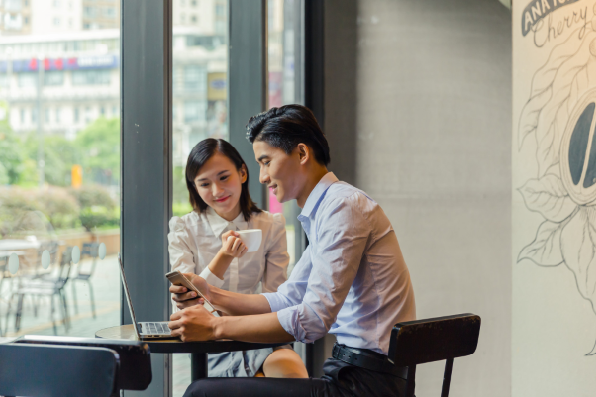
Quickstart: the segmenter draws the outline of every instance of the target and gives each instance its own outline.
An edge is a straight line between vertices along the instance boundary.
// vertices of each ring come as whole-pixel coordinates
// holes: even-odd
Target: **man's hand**
[[[248,251],[248,247],[244,244],[240,238],[240,234],[235,231],[228,231],[222,235],[222,247],[219,251],[224,255],[235,258],[241,258]]]
[[[183,309],[189,307],[203,304],[204,300],[198,296],[195,291],[189,291],[187,288],[180,285],[171,285],[169,290],[172,294],[172,300],[174,300],[178,309]],[[183,273],[183,274],[209,301],[212,302],[209,286],[209,284],[201,277],[192,273]]]
[[[170,335],[178,337],[184,342],[215,340],[214,332],[215,322],[217,318],[207,311],[202,305],[198,305],[184,309],[171,315],[168,327],[172,330]]]

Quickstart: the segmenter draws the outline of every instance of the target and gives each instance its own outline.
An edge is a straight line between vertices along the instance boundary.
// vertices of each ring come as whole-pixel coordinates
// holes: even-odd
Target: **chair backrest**
[[[59,288],[63,287],[69,279],[72,262],[72,253],[73,247],[66,247],[62,253],[60,263],[58,277],[57,281]]]
[[[118,355],[114,351],[105,348],[87,347],[10,344],[2,344],[0,348],[0,396],[25,396],[36,397],[40,396],[55,397],[71,396],[108,397],[112,395],[115,389],[116,376],[119,363]]]
[[[149,385],[152,379],[150,356],[149,348],[147,343],[138,341],[118,340],[101,339],[70,337],[47,336],[25,335],[14,341],[15,344],[51,345],[60,346],[70,346],[89,347],[106,348],[116,352],[120,360],[116,383],[116,389],[121,390],[145,390]]]
[[[81,265],[79,264],[78,272],[84,274],[92,275],[94,272],[99,254],[99,243],[93,242],[82,243],[83,245],[81,252],[81,260],[84,256],[88,256],[92,258],[92,264],[89,271],[82,272]]]
[[[449,316],[399,323],[393,327],[388,356],[399,366],[407,366],[469,355],[474,353],[477,346],[481,321],[479,316],[471,314],[461,314]]]
[[[449,391],[452,367],[454,358],[473,354],[476,349],[478,341],[481,321],[479,316],[470,313],[399,323],[394,326],[392,330],[388,356],[397,366],[405,366],[409,367],[408,374],[406,397],[414,396],[414,381],[416,365],[441,360],[447,360],[443,388],[442,396],[447,396]]]

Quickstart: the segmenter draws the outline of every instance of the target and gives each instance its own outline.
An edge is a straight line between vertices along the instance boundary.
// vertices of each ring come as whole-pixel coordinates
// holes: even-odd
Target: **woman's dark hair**
[[[188,157],[185,174],[187,187],[189,192],[189,201],[195,211],[203,212],[209,207],[199,195],[195,186],[194,181],[200,169],[212,156],[218,152],[229,158],[239,171],[246,164],[239,153],[231,144],[224,140],[209,138],[198,143],[191,151]],[[252,213],[259,213],[263,211],[250,199],[249,186],[249,180],[248,167],[246,167],[247,179],[242,185],[241,197],[239,202],[244,219],[248,221]]]
[[[251,144],[255,142],[262,141],[273,147],[281,148],[286,154],[290,154],[293,149],[301,143],[309,147],[313,150],[315,159],[321,164],[327,166],[330,161],[329,146],[324,134],[319,125],[313,113],[307,108],[303,106],[294,104],[271,109],[250,118],[247,127],[247,138]]]

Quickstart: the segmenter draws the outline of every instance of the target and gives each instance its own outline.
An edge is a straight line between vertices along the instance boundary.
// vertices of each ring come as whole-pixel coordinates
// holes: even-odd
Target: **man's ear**
[[[246,164],[242,164],[242,166],[239,171],[240,172],[241,182],[241,183],[245,183],[247,181],[248,177],[247,167]]]
[[[299,161],[301,165],[305,165],[308,161],[310,158],[310,148],[306,145],[301,143],[297,145],[297,146],[299,157]]]

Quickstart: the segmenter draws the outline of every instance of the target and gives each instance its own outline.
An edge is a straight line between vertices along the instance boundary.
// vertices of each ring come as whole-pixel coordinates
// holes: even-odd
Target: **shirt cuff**
[[[294,337],[296,341],[304,343],[313,343],[314,341],[307,338],[307,334],[305,329],[303,328],[299,318],[299,310],[298,306],[293,306],[281,310],[277,312],[277,317],[280,324],[285,331]]]
[[[273,292],[275,293],[264,293],[260,294],[263,295],[267,300],[270,306],[271,310],[271,312],[277,312],[287,307],[288,306],[284,303],[284,299],[279,296],[278,293]]]
[[[203,278],[207,281],[207,283],[214,286],[218,288],[222,287],[225,281],[221,279],[215,275],[211,272],[208,266],[198,275]]]

